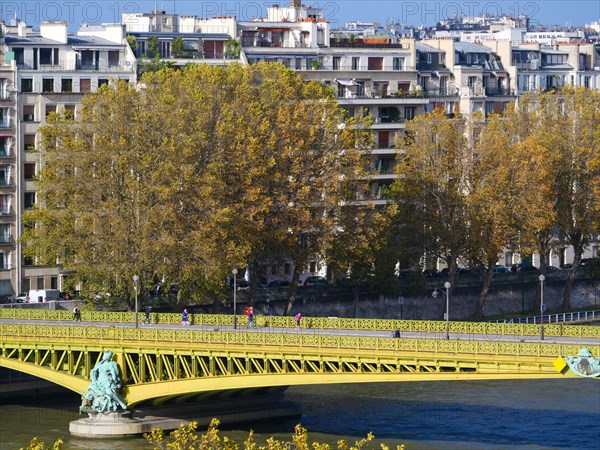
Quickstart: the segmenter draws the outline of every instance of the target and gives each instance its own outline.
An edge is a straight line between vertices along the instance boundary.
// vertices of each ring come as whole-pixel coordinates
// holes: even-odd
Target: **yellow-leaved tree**
[[[232,268],[244,266],[270,247],[277,248],[301,268],[309,258],[324,254],[333,237],[340,208],[353,192],[364,171],[363,151],[368,147],[368,131],[352,118],[341,128],[342,112],[328,87],[315,82],[305,82],[298,74],[278,64],[261,64],[245,67],[234,63],[228,67],[196,65],[177,71],[169,69],[145,74],[138,86],[121,83],[103,87],[84,98],[78,118],[59,116],[42,130],[41,157],[44,163],[39,180],[39,201],[36,209],[25,215],[26,230],[23,239],[26,254],[43,264],[61,264],[87,291],[108,291],[131,300],[134,274],[140,275],[140,292],[146,292],[161,280],[180,283],[180,300],[188,302],[201,297],[221,300],[225,294],[224,283]]]

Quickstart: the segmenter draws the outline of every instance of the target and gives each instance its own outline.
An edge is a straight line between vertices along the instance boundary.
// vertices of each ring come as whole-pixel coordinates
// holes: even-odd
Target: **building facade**
[[[136,59],[126,41],[121,24],[85,26],[75,35],[68,33],[66,22],[44,22],[37,32],[20,20],[9,25],[3,24],[2,61],[0,68],[0,86],[4,86],[0,100],[3,115],[0,130],[0,238],[0,296],[13,296],[30,289],[62,289],[62,275],[60,267],[48,267],[37,265],[35,259],[24,259],[18,242],[22,232],[21,215],[37,203],[36,177],[43,163],[35,149],[40,141],[39,127],[45,125],[48,114],[65,112],[76,118],[81,98],[104,84],[136,81]]]

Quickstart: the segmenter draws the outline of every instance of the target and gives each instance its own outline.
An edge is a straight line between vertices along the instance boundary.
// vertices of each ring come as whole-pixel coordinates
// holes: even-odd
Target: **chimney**
[[[25,37],[27,34],[27,27],[26,23],[22,21],[18,21],[17,26],[18,37]]]
[[[65,44],[67,43],[67,24],[64,20],[60,22],[42,22],[40,25],[40,33],[44,38],[56,41]]]
[[[301,0],[291,0],[290,6],[293,8],[300,8],[302,7]]]

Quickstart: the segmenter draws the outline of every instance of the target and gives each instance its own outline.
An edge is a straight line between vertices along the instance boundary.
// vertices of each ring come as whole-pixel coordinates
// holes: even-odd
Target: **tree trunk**
[[[353,287],[353,318],[356,318],[357,311],[357,307],[359,299],[360,286],[358,284],[354,284]]]
[[[288,291],[288,303],[284,312],[284,316],[290,315],[295,301],[295,297],[297,290],[299,279],[300,274],[297,270],[298,265],[294,265],[294,269],[292,279]]]
[[[474,320],[480,321],[483,317],[483,307],[489,291],[494,274],[495,270],[495,261],[497,260],[488,261],[488,267],[483,279],[483,285],[476,304],[474,315]]]
[[[257,258],[254,258],[251,263],[249,268],[250,272],[250,287],[248,295],[248,304],[252,307],[255,299],[258,285],[259,281],[259,263]]]
[[[574,234],[570,236],[570,243],[572,244],[574,251],[574,258],[573,263],[565,283],[561,308],[562,312],[568,312],[571,308],[570,299],[577,269],[579,268],[584,247],[584,240],[581,234]]]

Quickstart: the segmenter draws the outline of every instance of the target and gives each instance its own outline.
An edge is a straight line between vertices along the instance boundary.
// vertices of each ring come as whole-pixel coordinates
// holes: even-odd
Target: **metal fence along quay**
[[[446,325],[446,321],[427,321],[383,319],[302,317],[302,328],[307,329],[373,331],[390,331],[398,328],[404,332],[444,333]],[[468,335],[534,336],[539,335],[539,324],[449,321],[449,332]],[[0,319],[11,319],[21,321],[71,321],[73,317],[72,311],[62,310],[4,309],[0,310]],[[600,326],[585,325],[547,324],[544,328],[546,336],[600,338]],[[98,323],[129,324],[135,323],[135,312],[102,312],[85,310],[80,312],[82,322]],[[233,315],[189,314],[191,325],[217,328],[233,326]],[[263,316],[259,315],[255,317],[257,328],[296,328],[296,323],[293,317],[281,316]],[[181,315],[176,313],[151,313],[152,324],[181,324]],[[237,315],[237,327],[245,325],[247,318],[243,315]]]

